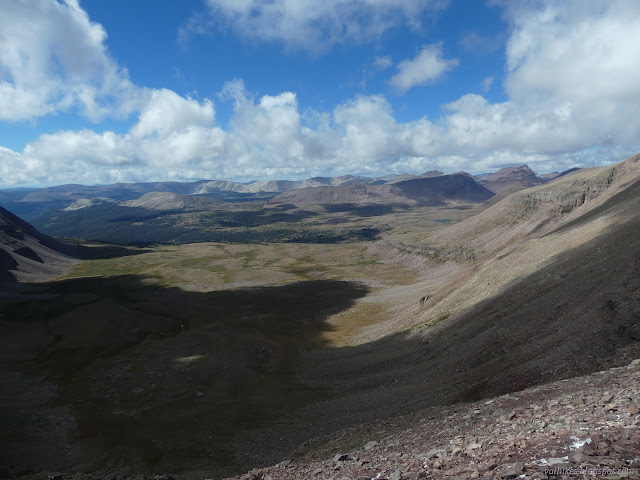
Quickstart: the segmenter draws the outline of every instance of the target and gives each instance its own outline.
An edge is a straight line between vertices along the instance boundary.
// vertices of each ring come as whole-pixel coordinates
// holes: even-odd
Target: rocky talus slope
[[[455,478],[462,480],[480,478],[488,479],[625,478],[640,478],[640,359],[626,366],[539,386],[479,402],[434,408],[394,420],[373,422],[338,434],[301,449],[290,459],[271,467],[255,470],[233,478],[240,480],[318,479],[349,480],[389,479],[394,480]]]

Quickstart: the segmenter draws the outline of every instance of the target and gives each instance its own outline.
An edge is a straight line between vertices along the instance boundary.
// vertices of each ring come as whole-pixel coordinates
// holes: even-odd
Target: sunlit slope
[[[414,252],[423,250],[422,281],[409,287],[398,286],[388,298],[390,318],[362,329],[351,340],[358,346],[313,352],[309,362],[306,379],[331,383],[343,396],[332,405],[318,406],[318,411],[309,409],[309,415],[320,415],[321,407],[332,412],[331,424],[364,421],[374,415],[378,418],[421,406],[485,398],[553,380],[568,378],[626,363],[640,356],[640,155],[616,165],[572,174],[543,186],[517,192],[481,214],[430,235]],[[475,254],[464,258],[453,254],[463,248]],[[367,411],[357,408],[366,403]]]
[[[429,325],[445,320],[449,321],[481,302],[493,297],[500,297],[516,283],[545,269],[552,278],[557,271],[565,285],[578,273],[577,266],[561,273],[560,260],[566,256],[572,256],[579,266],[593,264],[592,276],[605,276],[613,269],[635,264],[634,250],[638,244],[633,232],[640,216],[640,154],[613,166],[582,170],[540,186],[516,192],[478,215],[446,228],[434,232],[412,245],[394,243],[392,238],[385,247],[390,258],[400,250],[421,260],[423,282],[397,293],[396,302],[400,314],[361,333],[360,340],[364,341],[418,325]],[[597,248],[600,252],[595,258],[590,254],[584,258],[579,258],[580,246]],[[605,265],[594,264],[599,258]]]

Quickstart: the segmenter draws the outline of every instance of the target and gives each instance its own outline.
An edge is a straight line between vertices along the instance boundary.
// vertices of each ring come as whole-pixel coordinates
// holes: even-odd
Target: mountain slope
[[[41,279],[47,276],[63,273],[67,267],[76,261],[72,258],[74,248],[39,232],[33,227],[0,206],[0,282],[28,281]]]
[[[562,470],[584,471],[586,478],[595,478],[601,473],[618,469],[621,476],[613,478],[636,478],[640,465],[640,439],[637,434],[640,388],[640,359],[624,367],[614,368],[589,375],[528,389],[489,400],[444,407],[435,407],[394,418],[390,421],[377,420],[315,441],[299,449],[290,461],[253,471],[248,475],[233,477],[239,480],[272,478],[276,479],[327,478],[338,469],[342,478],[390,478],[395,479],[428,478],[439,479],[462,478],[530,478],[549,478],[549,469],[559,473],[550,478],[577,478],[573,476],[560,477]]]
[[[369,309],[388,308],[390,318],[366,327],[351,339],[351,347],[310,352],[303,379],[333,386],[341,395],[332,401],[306,408],[303,414],[313,419],[324,418],[321,429],[325,433],[429,406],[479,400],[545,383],[623,365],[640,356],[640,220],[640,155],[614,166],[580,172],[543,186],[517,192],[481,214],[428,236],[412,253],[423,260],[423,283],[391,289],[388,294],[369,301]],[[473,251],[471,256],[456,255],[460,248]]]

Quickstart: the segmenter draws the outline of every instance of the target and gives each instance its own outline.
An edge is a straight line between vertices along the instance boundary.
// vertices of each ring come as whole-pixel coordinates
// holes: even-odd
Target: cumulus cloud
[[[4,2],[0,19],[0,120],[17,121],[37,118],[50,113],[75,109],[93,121],[97,121],[108,115],[124,116],[139,107],[145,96],[145,91],[134,86],[129,80],[127,71],[119,67],[110,56],[105,45],[107,34],[101,25],[91,22],[87,14],[79,5],[77,0],[67,0],[63,2],[43,0]]]
[[[183,43],[190,34],[201,34],[215,27],[229,27],[244,38],[283,42],[287,48],[317,51],[325,50],[335,44],[347,41],[365,41],[376,37],[393,27],[405,24],[414,29],[420,27],[420,20],[426,12],[434,12],[444,8],[449,0],[275,0],[271,1],[257,0],[206,0],[211,16],[204,18],[201,14],[193,17],[180,29],[179,37]]]
[[[523,106],[542,103],[547,109],[560,108],[583,130],[596,135],[599,141],[605,141],[607,135],[611,134],[620,141],[630,141],[637,137],[637,112],[640,107],[640,64],[636,61],[640,39],[640,3],[632,1],[580,1],[574,0],[560,5],[550,2],[522,18],[515,14],[512,19],[514,29],[507,46],[507,79],[504,86],[512,100]],[[614,126],[615,132],[607,132],[607,125]]]
[[[260,96],[250,93],[240,78],[226,83],[219,95],[219,101],[233,103],[233,114],[226,130],[216,124],[213,100],[184,97],[168,90],[147,90],[135,124],[125,133],[82,131],[65,131],[43,135],[19,152],[0,147],[0,184],[104,183],[118,181],[212,178],[244,180],[266,178],[296,178],[319,175],[403,173],[430,170],[485,172],[509,165],[527,163],[540,172],[619,160],[640,150],[640,124],[636,118],[640,107],[640,70],[634,46],[640,44],[640,3],[622,0],[606,1],[571,0],[566,2],[524,2],[506,7],[512,27],[506,50],[506,100],[494,104],[481,95],[468,94],[443,106],[443,114],[437,119],[422,118],[407,122],[398,121],[388,100],[382,95],[357,96],[324,113],[302,107],[294,91]],[[20,99],[26,104],[39,105],[37,89],[24,88],[34,96]],[[416,73],[401,85],[411,85],[420,76]],[[438,46],[435,57],[442,59]],[[48,99],[51,108],[59,108]]]
[[[442,44],[435,44],[433,45],[424,45],[421,50],[415,58],[405,60],[399,63],[397,67],[397,72],[390,80],[391,85],[404,92],[416,86],[424,86],[436,80],[447,71],[455,67],[459,63],[457,59],[444,59],[442,56]]]
[[[142,110],[138,122],[131,130],[131,134],[135,137],[140,137],[152,135],[164,136],[172,132],[179,132],[190,126],[197,125],[205,126],[212,124],[215,118],[215,110],[212,102],[207,99],[201,104],[190,98],[184,98],[172,91],[165,89],[153,91],[149,100]]]
[[[640,126],[635,112],[640,111],[640,64],[634,61],[640,41],[640,3],[631,1],[572,0],[565,2],[508,3],[507,11],[512,25],[512,32],[507,44],[507,74],[504,87],[510,100],[492,105],[481,97],[469,94],[449,105],[450,113],[446,120],[451,132],[466,138],[466,144],[475,148],[560,154],[592,147],[616,145],[623,146],[630,152],[640,147]]]

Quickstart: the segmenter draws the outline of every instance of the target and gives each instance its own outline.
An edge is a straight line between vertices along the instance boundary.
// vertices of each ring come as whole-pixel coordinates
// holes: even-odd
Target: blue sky
[[[416,173],[433,169],[478,173],[525,163],[540,172],[615,162],[640,150],[640,63],[640,2],[633,0],[506,1],[420,0],[195,0],[186,1],[14,0],[0,19],[0,186],[42,185],[155,180],[302,178],[317,175]]]

